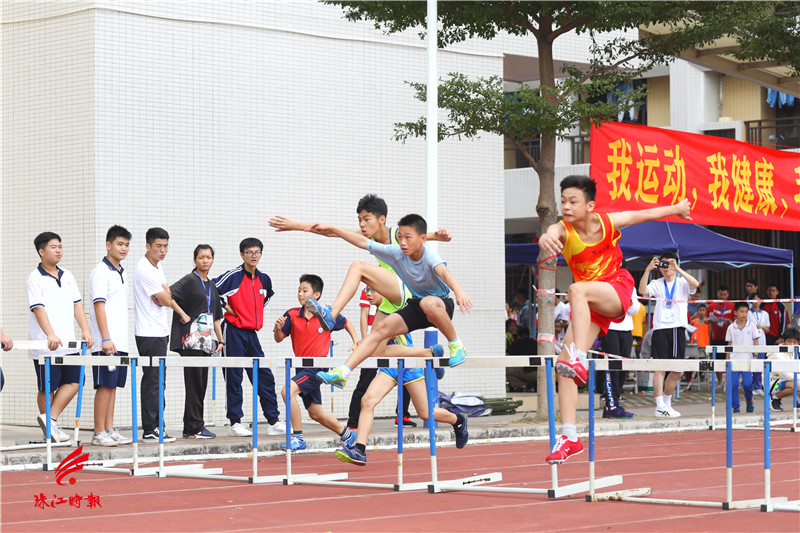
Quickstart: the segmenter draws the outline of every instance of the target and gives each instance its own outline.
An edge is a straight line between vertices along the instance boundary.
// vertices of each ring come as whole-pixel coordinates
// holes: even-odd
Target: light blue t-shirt
[[[407,286],[414,297],[421,298],[428,296],[438,296],[443,297],[449,295],[450,289],[435,272],[434,268],[440,264],[444,263],[443,259],[435,252],[425,246],[422,258],[416,261],[403,254],[401,246],[391,244],[387,245],[372,241],[368,241],[367,250],[374,256],[389,264],[400,278]]]

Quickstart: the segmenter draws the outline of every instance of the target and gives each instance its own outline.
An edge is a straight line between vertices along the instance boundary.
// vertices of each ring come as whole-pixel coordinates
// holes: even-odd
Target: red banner
[[[598,183],[597,207],[605,211],[633,210],[674,204],[687,197],[692,207],[692,221],[696,224],[800,231],[800,154],[764,148],[737,141],[684,132],[619,123],[607,123],[591,129],[591,176]]]

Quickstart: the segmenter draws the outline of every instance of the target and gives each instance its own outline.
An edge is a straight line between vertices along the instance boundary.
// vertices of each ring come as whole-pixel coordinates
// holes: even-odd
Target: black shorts
[[[316,373],[323,370],[315,368],[303,368],[297,370],[296,374],[291,380],[298,386],[305,408],[308,409],[312,403],[322,404],[322,397],[320,388],[323,382],[316,377]]]
[[[652,346],[651,351],[653,359],[685,359],[685,347],[686,343],[685,334],[686,331],[684,327],[678,327],[676,328],[662,329],[654,330],[652,337]]]
[[[421,298],[411,298],[403,308],[395,313],[403,319],[407,327],[409,332],[430,327],[434,327],[420,306],[421,302]],[[448,315],[452,320],[455,304],[452,298],[448,297],[439,297],[443,302]]]
[[[127,366],[92,366],[92,370],[95,390],[100,387],[117,388],[123,388],[127,380]],[[118,352],[115,356],[123,357],[127,357],[127,352]],[[92,352],[92,356],[103,356],[104,352]]]

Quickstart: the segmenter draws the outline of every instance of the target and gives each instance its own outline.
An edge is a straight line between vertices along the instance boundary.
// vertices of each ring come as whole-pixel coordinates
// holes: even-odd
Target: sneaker
[[[457,366],[461,364],[465,361],[466,357],[466,351],[463,345],[459,344],[460,345],[450,345],[450,357],[448,362],[448,366],[452,368]]]
[[[69,436],[60,429],[56,421],[56,420],[51,419],[51,441],[56,443],[61,442],[65,442],[69,440]],[[37,421],[41,428],[42,429],[44,438],[46,439],[46,421],[45,414],[41,414],[37,416]]]
[[[330,306],[323,306],[316,301],[312,296],[307,296],[305,303],[305,307],[311,314],[319,319],[321,327],[326,331],[330,331],[334,328],[335,322],[331,314]]]
[[[90,443],[94,446],[115,447],[119,444],[105,431],[100,432],[102,433],[94,434]]]
[[[461,417],[463,421],[460,427],[461,428],[454,426],[455,436],[455,440],[456,448],[460,449],[465,447],[468,441],[469,436],[468,433],[468,417],[462,414]]]
[[[182,438],[189,439],[213,439],[217,435],[204,428],[202,430],[196,433],[192,434],[184,433]]]
[[[61,429],[56,421],[51,419],[51,435],[56,442],[66,442],[70,440],[70,437]]]
[[[776,411],[783,411],[781,400],[780,398],[772,398],[770,406],[771,406],[771,410]]]
[[[586,384],[588,380],[588,373],[585,367],[577,360],[568,362],[564,361],[558,361],[555,366],[555,370],[557,374],[563,377],[572,378],[577,385],[582,386]]]
[[[671,407],[665,407],[661,409],[657,407],[655,410],[655,417],[660,418],[677,418],[681,416],[681,414]]]
[[[357,439],[357,433],[356,431],[351,429],[349,438],[346,439],[342,438],[341,441],[343,447],[348,448],[354,447],[355,443]]]
[[[151,431],[144,433],[142,441],[146,443],[159,443],[159,428],[156,428]],[[165,430],[163,437],[163,443],[168,443],[175,442],[176,438],[168,435]]]
[[[234,436],[243,437],[247,437],[252,436],[252,432],[241,424],[242,423],[238,422],[231,425],[229,432],[230,435]]]
[[[760,397],[764,397],[764,390],[762,389],[755,389],[753,392],[754,396]]]
[[[741,413],[740,412],[740,408],[736,407],[738,408],[733,408],[732,412],[735,414]]]
[[[753,413],[755,409],[754,408],[754,402],[752,401],[748,402],[746,402],[746,412],[749,413]]]
[[[408,428],[418,427],[417,426],[417,424],[408,417],[403,417],[402,424],[403,422],[403,427]],[[396,417],[394,420],[394,425],[396,428],[398,422]]]
[[[635,414],[626,411],[621,407],[619,406],[613,409],[604,408],[603,411],[602,418],[617,419],[624,419],[631,418],[635,417]]]
[[[285,424],[281,423],[280,421],[276,421],[276,422],[272,424],[268,424],[266,433],[271,436],[284,435],[286,434],[286,429]]]
[[[119,444],[123,445],[132,443],[132,439],[123,436],[114,428],[106,431],[113,440]]]
[[[365,452],[362,452],[358,447],[352,446],[354,447],[343,447],[335,452],[335,456],[342,462],[354,464],[358,466],[364,466],[367,460]]]
[[[288,449],[292,451],[304,450],[307,446],[305,440],[301,440],[296,436],[292,434]],[[279,448],[286,450],[287,448],[286,444],[282,443]]]
[[[343,389],[348,379],[343,377],[342,369],[339,366],[327,372],[319,372],[316,374],[317,378],[327,384],[332,385],[340,389]]]
[[[569,458],[583,452],[583,446],[580,440],[570,441],[564,434],[557,439],[550,455],[546,457],[546,462],[553,464],[562,464]]]

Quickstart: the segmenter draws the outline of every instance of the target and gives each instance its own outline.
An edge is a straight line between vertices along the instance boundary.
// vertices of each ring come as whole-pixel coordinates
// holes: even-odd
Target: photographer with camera
[[[677,256],[671,252],[666,252],[655,258],[649,263],[639,284],[640,295],[657,299],[654,310],[652,344],[652,357],[656,359],[685,359],[686,329],[688,322],[687,301],[699,285],[698,281],[679,267],[677,261]],[[654,393],[656,400],[655,417],[680,418],[680,413],[671,407],[671,399],[682,372],[670,372],[664,382],[665,371],[655,371],[653,381]],[[664,277],[648,282],[649,274],[657,268]]]

